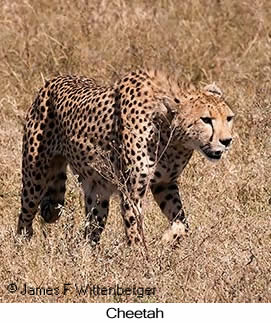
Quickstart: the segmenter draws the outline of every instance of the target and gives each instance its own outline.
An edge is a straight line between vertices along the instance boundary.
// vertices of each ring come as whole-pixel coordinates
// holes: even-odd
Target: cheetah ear
[[[207,85],[204,87],[204,91],[205,91],[210,94],[215,96],[222,97],[223,93],[221,89],[213,82],[212,84]]]

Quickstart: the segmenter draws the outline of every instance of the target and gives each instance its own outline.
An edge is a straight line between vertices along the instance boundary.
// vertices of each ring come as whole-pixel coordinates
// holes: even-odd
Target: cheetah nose
[[[219,140],[221,144],[222,144],[226,147],[227,147],[231,144],[232,138],[228,138],[226,139],[221,139]]]

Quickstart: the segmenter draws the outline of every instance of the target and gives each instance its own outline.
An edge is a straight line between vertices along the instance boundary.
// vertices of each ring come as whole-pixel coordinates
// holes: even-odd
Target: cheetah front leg
[[[86,221],[84,237],[94,246],[98,244],[100,240],[101,235],[103,231],[107,220],[109,208],[109,203],[111,192],[110,190],[101,185],[102,178],[85,180],[82,184],[85,196],[85,201]]]
[[[162,211],[167,217],[170,223],[170,227],[164,234],[162,238],[163,242],[172,243],[176,243],[183,236],[187,233],[188,229],[188,224],[183,210],[181,201],[178,187],[175,181],[174,183],[152,185],[151,189],[154,197],[159,206]]]
[[[138,245],[142,240],[143,229],[142,206],[142,202],[140,196],[130,192],[126,194],[121,195],[122,201],[121,205],[122,215],[124,223],[127,240],[129,246],[134,245]]]

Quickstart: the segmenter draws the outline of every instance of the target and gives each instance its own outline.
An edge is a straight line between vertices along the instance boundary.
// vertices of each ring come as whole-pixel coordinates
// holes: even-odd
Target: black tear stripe
[[[212,134],[210,138],[210,142],[212,142],[214,134],[214,130],[213,123],[211,123],[212,130]]]

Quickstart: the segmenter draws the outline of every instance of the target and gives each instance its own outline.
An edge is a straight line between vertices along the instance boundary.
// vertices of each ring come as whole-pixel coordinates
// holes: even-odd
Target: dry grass
[[[270,62],[271,44],[271,5],[269,0],[244,1],[232,0],[194,0],[189,1],[167,0],[110,1],[32,0],[0,0],[0,168],[0,245],[0,281],[0,298],[2,302],[228,302],[271,302],[271,228],[270,224],[271,204],[271,66]],[[35,235],[28,244],[16,236],[15,230],[20,204],[20,184],[21,146],[23,116],[44,78],[49,78],[56,74],[74,73],[95,77],[102,82],[111,81],[132,67],[146,62],[150,65],[160,66],[170,73],[175,72],[179,78],[198,84],[215,81],[224,91],[236,114],[234,145],[227,158],[214,166],[196,153],[180,180],[180,184],[185,208],[189,218],[191,233],[175,251],[160,245],[160,238],[168,224],[150,197],[151,204],[145,217],[145,227],[149,256],[149,261],[138,251],[126,247],[117,199],[113,199],[109,220],[99,249],[93,251],[81,237],[84,224],[83,206],[75,179],[70,176],[64,215],[56,225],[44,225],[38,215],[35,221]],[[88,284],[110,287],[117,285],[124,287],[156,287],[155,295],[141,298],[134,296],[78,296],[73,284],[82,285]],[[18,292],[13,294],[7,292],[6,285],[13,281],[21,287],[25,284],[35,287],[63,287],[63,283],[72,283],[72,290],[66,295],[40,296],[22,295]]]

